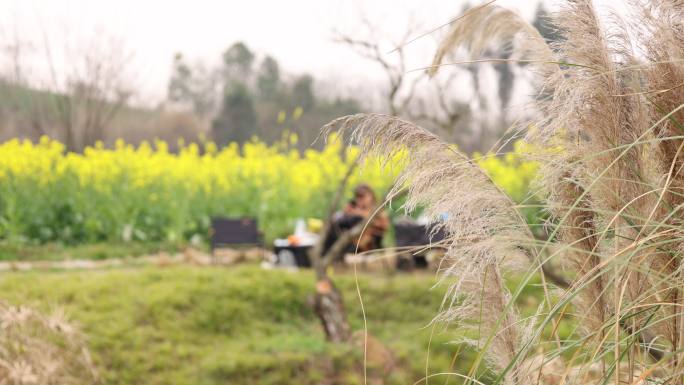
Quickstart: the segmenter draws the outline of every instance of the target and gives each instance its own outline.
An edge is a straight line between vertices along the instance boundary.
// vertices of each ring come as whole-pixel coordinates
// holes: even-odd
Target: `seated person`
[[[348,252],[355,252],[358,245],[358,252],[363,252],[380,248],[382,245],[382,240],[384,233],[389,226],[389,220],[387,214],[378,205],[376,196],[372,188],[366,184],[361,184],[354,189],[354,198],[346,204],[342,211],[335,214],[333,218],[331,231],[326,238],[324,250],[324,256],[343,232],[351,229],[358,224],[362,222],[371,215],[375,214],[373,218],[359,237],[355,237],[345,250]]]

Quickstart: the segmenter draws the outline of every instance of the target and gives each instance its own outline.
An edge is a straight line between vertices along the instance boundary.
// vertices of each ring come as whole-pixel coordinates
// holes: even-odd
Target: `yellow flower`
[[[298,106],[294,109],[293,114],[293,120],[297,121],[302,115],[303,113],[303,108],[300,106]]]
[[[280,124],[284,123],[286,119],[286,113],[287,112],[280,110],[277,116],[277,123]]]

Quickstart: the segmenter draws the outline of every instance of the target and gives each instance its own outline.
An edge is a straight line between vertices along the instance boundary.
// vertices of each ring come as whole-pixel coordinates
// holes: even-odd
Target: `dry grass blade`
[[[406,121],[382,115],[356,115],[338,119],[325,128],[350,131],[365,155],[405,154],[406,166],[393,190],[408,189],[407,209],[424,208],[432,220],[449,232],[447,253],[442,265],[443,279],[452,283],[439,320],[470,327],[473,345],[486,351],[491,365],[500,372],[495,383],[572,384],[684,384],[684,265],[681,258],[684,251],[684,139],[684,63],[684,3],[678,0],[651,2],[631,1],[631,5],[639,14],[638,23],[626,23],[615,15],[599,17],[591,0],[564,1],[551,20],[563,38],[548,45],[531,25],[512,12],[493,6],[477,7],[460,17],[439,47],[430,70],[434,74],[447,56],[465,49],[475,61],[495,43],[504,44],[542,76],[537,104],[542,117],[526,135],[538,149],[534,157],[543,164],[540,181],[545,205],[552,215],[550,236],[542,248],[535,248],[526,226],[509,200],[470,159],[429,133]],[[503,284],[505,273],[525,264],[519,262],[521,254],[543,259],[561,258],[573,283],[556,297],[546,296],[546,303],[530,318],[535,331],[527,338],[513,302],[538,267],[528,270],[513,296]],[[565,337],[541,346],[549,351],[530,357],[529,352],[537,338],[569,321],[571,326]]]
[[[66,319],[63,312],[58,311],[48,317],[32,309],[21,306],[11,306],[0,302],[0,384],[46,384],[75,385],[100,383],[82,335]]]
[[[495,43],[506,42],[512,46],[516,36],[523,37],[516,42],[520,46],[515,52],[532,61],[546,62],[553,61],[553,53],[538,31],[519,15],[502,7],[494,6],[480,7],[466,16],[453,25],[447,36],[442,40],[434,57],[429,72],[432,76],[438,71],[441,64],[448,55],[460,47],[464,47],[469,54],[476,57],[481,55],[484,51]]]
[[[536,68],[543,81],[538,105],[543,117],[526,136],[542,150],[537,155],[544,166],[542,184],[546,191],[547,205],[555,218],[551,241],[556,255],[561,255],[576,281],[561,298],[562,305],[572,298],[582,333],[583,363],[569,369],[564,378],[585,378],[579,382],[597,382],[595,371],[604,383],[635,378],[641,372],[682,383],[683,360],[678,357],[684,349],[684,329],[681,255],[683,240],[681,210],[684,205],[684,145],[681,138],[684,117],[682,105],[684,74],[684,5],[681,1],[631,2],[641,18],[630,26],[615,15],[600,19],[591,0],[565,1],[553,16],[553,25],[563,36],[548,47],[530,25],[510,12],[494,7],[475,11],[454,27],[435,56],[432,71],[436,71],[444,57],[462,47],[476,58],[493,42],[515,42],[516,36],[527,36],[531,45],[515,47],[520,55],[537,58]],[[643,370],[647,362],[629,340],[652,345],[670,353],[671,360],[657,370]]]
[[[324,127],[325,135],[336,129],[343,134],[351,130],[351,139],[360,145],[362,157],[381,155],[385,157],[403,156],[405,161],[403,170],[389,195],[390,198],[404,188],[408,190],[405,208],[409,211],[421,206],[438,228],[446,230],[449,235],[447,242],[448,250],[442,264],[443,280],[450,284],[449,294],[444,303],[444,309],[436,320],[447,322],[458,322],[464,327],[470,327],[475,339],[468,341],[479,347],[487,347],[489,362],[502,371],[519,352],[521,333],[517,314],[510,305],[510,297],[503,281],[503,272],[527,267],[527,254],[532,243],[526,224],[520,217],[509,198],[496,187],[485,173],[470,159],[426,130],[398,118],[379,114],[358,114],[337,119]],[[513,367],[510,379],[517,374]]]

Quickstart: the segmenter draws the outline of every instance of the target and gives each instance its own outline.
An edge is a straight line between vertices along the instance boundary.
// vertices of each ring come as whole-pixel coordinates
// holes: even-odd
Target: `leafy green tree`
[[[189,65],[186,63],[182,53],[179,52],[174,55],[172,67],[172,71],[167,90],[168,100],[176,102],[182,102],[188,100],[191,91],[190,87],[192,76],[192,71]]]
[[[167,91],[167,96],[170,101],[189,104],[196,114],[201,117],[207,117],[214,112],[217,96],[216,77],[214,73],[208,70],[200,63],[191,68],[181,53],[177,53],[174,57],[172,67],[172,72]]]
[[[292,93],[291,95],[292,101],[295,105],[301,107],[306,111],[310,110],[316,103],[315,96],[313,90],[313,86],[314,80],[312,76],[306,74],[298,77],[295,81],[292,87]]]
[[[241,82],[233,82],[225,89],[222,104],[219,112],[212,125],[212,135],[217,144],[221,145],[225,145],[231,142],[245,143],[254,134],[257,121],[257,117],[252,96],[249,90],[245,84]]]
[[[562,39],[562,34],[556,29],[549,24],[549,14],[548,12],[542,3],[540,3],[537,8],[536,12],[535,17],[532,24],[540,33],[544,39],[548,42],[553,42],[558,41]]]
[[[272,56],[266,56],[261,63],[257,75],[257,88],[260,98],[267,100],[270,99],[272,100],[277,98],[281,86],[280,71],[278,63]]]
[[[251,76],[252,72],[252,68],[255,57],[254,53],[242,42],[236,42],[227,49],[223,54],[224,77],[226,81],[235,80],[241,80],[243,81]]]
[[[501,109],[502,115],[506,116],[506,110],[510,103],[515,80],[515,74],[512,68],[515,64],[504,61],[492,64],[498,75],[498,79],[499,85],[498,90],[498,94],[501,104]],[[508,50],[504,49],[500,51],[497,57],[504,59],[510,59],[511,54]],[[505,120],[503,123],[506,124]]]
[[[314,91],[314,78],[308,74],[292,77],[288,76],[286,80],[278,61],[270,55],[256,58],[254,53],[242,42],[235,42],[223,53],[221,63],[218,67],[208,68],[200,62],[189,63],[184,55],[178,54],[173,59],[172,72],[168,87],[168,97],[170,101],[185,103],[188,107],[192,107],[195,114],[203,118],[211,119],[211,134],[219,146],[232,142],[244,143],[256,135],[262,140],[270,143],[281,139],[283,130],[298,133],[302,149],[308,148],[318,134],[319,127],[340,115],[359,112],[361,108],[356,100],[350,99],[316,98]]]

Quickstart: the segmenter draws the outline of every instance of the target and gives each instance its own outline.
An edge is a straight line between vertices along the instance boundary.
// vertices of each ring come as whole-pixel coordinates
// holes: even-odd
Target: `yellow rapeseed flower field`
[[[267,240],[286,235],[297,217],[322,217],[339,182],[358,152],[355,147],[344,148],[340,140],[330,140],[322,150],[307,150],[302,154],[293,148],[297,137],[290,136],[272,146],[255,139],[239,148],[235,143],[219,150],[213,142],[182,144],[178,153],[171,153],[166,142],[142,143],[136,147],[118,140],[113,148],[105,148],[100,142],[81,153],[67,153],[60,142],[44,137],[37,143],[15,139],[0,144],[0,239],[24,242],[36,242],[163,241],[205,240],[212,215],[256,217]],[[505,158],[482,157],[480,163],[517,199],[526,193],[529,181],[535,170],[534,165],[519,163],[515,154]],[[378,161],[368,161],[350,178],[349,189],[360,182],[370,183],[381,195],[392,184],[399,168],[400,160],[393,160],[384,169]]]
[[[232,144],[220,150],[212,143],[183,145],[177,153],[170,153],[165,142],[143,143],[136,147],[118,140],[113,149],[107,149],[100,143],[86,149],[82,154],[65,153],[62,143],[43,137],[38,144],[14,139],[0,145],[0,237],[20,240],[80,242],[130,240],[160,240],[173,241],[206,236],[211,215],[255,216],[268,239],[287,234],[296,217],[322,217],[340,180],[355,157],[356,148],[344,149],[340,141],[332,140],[321,151],[309,150],[301,154],[290,147],[296,143],[296,137],[290,137],[280,143],[270,146],[256,140],[245,144],[242,148]],[[369,162],[351,177],[350,186],[365,181],[381,192],[387,189],[393,181],[393,173],[381,169],[379,162]]]

